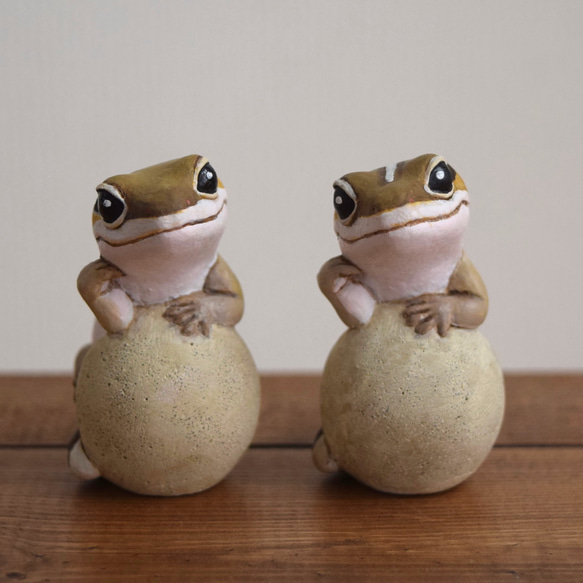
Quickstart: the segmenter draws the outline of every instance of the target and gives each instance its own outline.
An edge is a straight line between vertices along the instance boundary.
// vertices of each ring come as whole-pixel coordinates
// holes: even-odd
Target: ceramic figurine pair
[[[250,353],[234,329],[244,310],[240,283],[216,250],[228,216],[226,191],[206,157],[193,155],[108,179],[98,186],[92,224],[101,257],[83,269],[78,280],[79,291],[98,319],[93,343],[78,354],[75,376],[75,398],[80,431],[69,452],[70,468],[83,479],[101,476],[133,492],[152,495],[183,495],[208,489],[226,476],[250,444],[258,419],[260,396],[258,375]],[[321,289],[349,328],[334,346],[325,367],[321,393],[322,428],[313,448],[313,460],[321,471],[344,470],[375,489],[398,494],[427,494],[451,488],[473,473],[489,453],[500,427],[504,405],[503,377],[488,343],[477,330],[487,314],[487,296],[484,284],[461,247],[469,215],[469,201],[464,181],[442,157],[427,155],[369,172],[349,173],[334,183],[335,228],[342,254],[326,263],[317,277]]]

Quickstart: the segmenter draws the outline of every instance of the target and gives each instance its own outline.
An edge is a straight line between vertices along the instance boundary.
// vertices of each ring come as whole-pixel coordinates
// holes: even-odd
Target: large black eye
[[[97,189],[98,197],[96,203],[96,209],[106,224],[111,227],[119,226],[122,223],[125,216],[127,207],[125,203],[122,199],[106,189]]]
[[[197,191],[201,193],[212,194],[216,193],[218,184],[218,181],[216,173],[210,163],[206,163],[200,171],[198,176],[197,187]]]
[[[442,194],[450,194],[453,188],[453,182],[455,178],[455,171],[451,168],[443,161],[441,161],[433,168],[429,176],[428,185],[429,190],[435,193]]]
[[[356,210],[356,202],[345,190],[338,186],[335,186],[334,191],[334,207],[340,219],[343,220],[347,219]]]

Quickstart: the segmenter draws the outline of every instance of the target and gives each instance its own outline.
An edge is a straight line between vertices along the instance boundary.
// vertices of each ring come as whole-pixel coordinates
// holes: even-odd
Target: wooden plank
[[[306,449],[257,449],[249,451],[227,480],[203,494],[172,499],[152,498],[131,495],[101,480],[88,484],[79,483],[67,470],[63,449],[0,450],[0,491],[2,495],[0,542],[0,576],[8,580],[87,581],[199,580],[210,581],[421,581],[426,582],[583,581],[583,447],[565,448],[501,448],[494,450],[477,474],[458,488],[439,495],[420,497],[391,496],[378,493],[342,475],[325,477],[314,469]]]
[[[254,440],[255,444],[275,444],[280,443],[311,446],[316,435],[321,427],[319,405],[319,398],[320,376],[312,375],[262,375],[262,406],[259,424]]]
[[[76,430],[76,421],[71,376],[0,376],[0,445],[38,444],[43,445],[51,444],[62,445],[67,444]]]
[[[523,375],[505,375],[507,404],[504,423],[497,443],[506,445],[521,444],[527,445],[538,444],[545,445],[554,444],[583,445],[583,374]]]
[[[507,409],[505,422],[498,440],[501,445],[532,445],[583,444],[583,375],[506,375]],[[70,376],[29,377],[5,377],[0,377],[0,445],[66,445],[76,428]],[[283,444],[310,445],[320,425],[318,400],[319,377],[315,375],[264,375],[262,379],[263,397],[261,417],[254,444]]]
[[[506,412],[504,422],[497,441],[497,445],[582,445],[583,439],[583,374],[506,374]],[[320,377],[316,375],[298,375],[278,376],[262,376],[264,400],[260,425],[255,439],[255,443],[266,443],[283,442],[310,445],[320,426],[318,396]]]

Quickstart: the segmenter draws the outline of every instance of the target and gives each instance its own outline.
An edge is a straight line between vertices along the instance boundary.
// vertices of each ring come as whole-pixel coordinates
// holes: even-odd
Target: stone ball
[[[252,357],[235,329],[212,325],[210,337],[184,335],[162,317],[163,307],[143,309],[129,330],[122,334],[102,337],[92,345],[82,363],[77,383],[75,398],[80,432],[86,454],[105,478],[127,490],[146,495],[174,496],[198,492],[212,487],[228,474],[251,443],[258,419],[260,404],[259,378]]]
[[[368,324],[344,333],[333,348],[326,363],[321,391],[321,408],[323,431],[329,448],[339,467],[360,481],[380,491],[401,494],[428,494],[452,488],[473,474],[489,453],[500,429],[504,408],[503,376],[490,345],[479,331],[451,328],[443,339],[434,331],[422,336],[406,325],[401,314],[404,306],[397,304],[379,304]]]

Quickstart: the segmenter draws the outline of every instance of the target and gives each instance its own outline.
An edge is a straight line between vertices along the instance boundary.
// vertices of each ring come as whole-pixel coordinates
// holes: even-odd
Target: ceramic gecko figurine
[[[321,390],[322,430],[314,443],[313,458],[318,469],[330,472],[342,469],[376,490],[401,494],[425,494],[449,489],[469,477],[487,456],[500,429],[504,407],[503,376],[490,346],[477,328],[485,319],[489,301],[483,281],[461,247],[469,216],[469,197],[463,180],[442,157],[429,154],[372,171],[349,173],[334,183],[335,228],[342,254],[324,264],[318,276],[319,286],[348,328],[327,357]]]
[[[77,360],[75,399],[80,432],[69,452],[69,465],[80,478],[91,479],[101,476],[130,491],[152,495],[183,495],[207,489],[223,479],[237,462],[252,440],[258,417],[260,400],[259,380],[252,357],[234,327],[243,314],[243,299],[238,280],[216,251],[227,219],[227,194],[214,169],[205,157],[193,155],[104,180],[97,188],[97,199],[93,212],[93,229],[101,257],[84,268],[78,277],[78,290],[97,318],[99,331],[93,343],[81,352]]]

